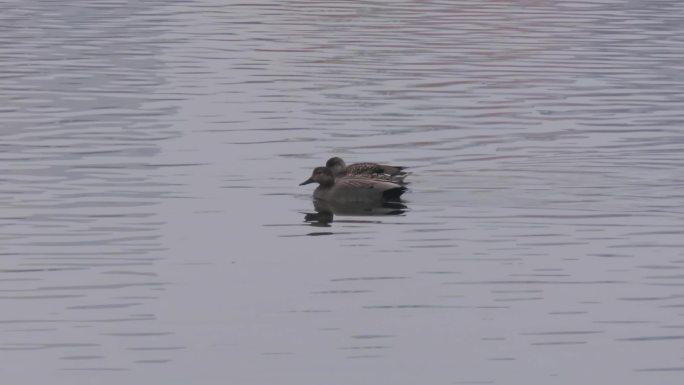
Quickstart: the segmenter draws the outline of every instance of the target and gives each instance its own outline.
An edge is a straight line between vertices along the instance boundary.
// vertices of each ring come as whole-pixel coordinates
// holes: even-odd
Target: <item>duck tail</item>
[[[401,186],[399,186],[383,191],[383,198],[387,200],[399,200],[401,196],[407,189],[408,188]]]

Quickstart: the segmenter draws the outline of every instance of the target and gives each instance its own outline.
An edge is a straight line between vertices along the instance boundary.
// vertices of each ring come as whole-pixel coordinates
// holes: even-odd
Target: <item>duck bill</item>
[[[314,182],[313,178],[310,178],[305,181],[299,184],[300,186],[309,184]]]

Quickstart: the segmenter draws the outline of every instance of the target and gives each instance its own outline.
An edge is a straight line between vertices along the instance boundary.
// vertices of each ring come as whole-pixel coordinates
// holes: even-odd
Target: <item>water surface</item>
[[[163,2],[78,1],[67,4],[32,0],[5,2],[0,17],[0,168],[0,303],[0,373],[14,384],[164,383],[169,384],[578,384],[583,383],[680,384],[684,370],[684,111],[684,4],[678,1],[484,1],[426,2],[407,1]],[[397,215],[343,216],[312,222],[311,186],[297,186],[333,154],[352,161],[377,160],[411,167],[407,209]]]

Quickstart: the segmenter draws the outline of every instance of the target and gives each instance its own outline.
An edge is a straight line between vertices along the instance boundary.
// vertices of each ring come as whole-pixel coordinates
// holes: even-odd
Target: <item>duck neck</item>
[[[320,186],[326,188],[332,187],[334,185],[335,181],[334,175],[329,177],[323,178],[323,179],[319,181]]]

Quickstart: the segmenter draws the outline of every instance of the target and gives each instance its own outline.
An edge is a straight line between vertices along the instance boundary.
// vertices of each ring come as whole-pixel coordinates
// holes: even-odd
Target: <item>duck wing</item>
[[[407,190],[405,187],[395,183],[369,178],[356,178],[347,177],[337,179],[335,183],[335,189],[341,194],[353,200],[398,200],[403,193]]]
[[[368,179],[389,182],[401,185],[405,185],[409,183],[404,180],[409,174],[405,173],[398,175],[391,175],[383,173],[379,174],[353,174],[349,175],[345,173],[343,173],[337,177],[341,178]]]

